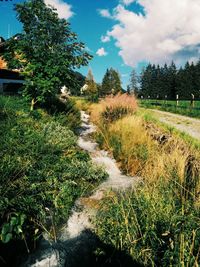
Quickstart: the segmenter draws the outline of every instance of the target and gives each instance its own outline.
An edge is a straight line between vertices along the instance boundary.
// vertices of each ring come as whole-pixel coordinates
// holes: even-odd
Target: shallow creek
[[[76,201],[75,206],[67,223],[62,228],[58,237],[59,241],[53,244],[46,240],[43,241],[38,251],[29,257],[29,258],[23,266],[40,267],[45,267],[49,266],[54,267],[62,267],[67,266],[71,267],[82,266],[90,266],[90,258],[89,254],[95,247],[99,241],[95,234],[93,232],[94,227],[92,222],[98,209],[98,204],[104,197],[106,192],[107,192],[111,189],[115,191],[125,191],[126,189],[134,187],[139,180],[139,177],[131,177],[123,175],[119,169],[114,159],[106,151],[98,149],[98,144],[91,139],[91,134],[95,132],[96,128],[89,120],[89,115],[82,111],[81,116],[82,122],[78,144],[80,148],[86,151],[90,154],[93,163],[103,167],[109,175],[107,180],[101,183],[95,191],[88,198],[81,198]]]

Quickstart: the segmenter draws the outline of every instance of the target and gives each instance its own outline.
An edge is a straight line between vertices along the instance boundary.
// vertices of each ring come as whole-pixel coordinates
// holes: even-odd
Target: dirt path
[[[191,118],[189,117],[171,113],[157,110],[150,110],[157,119],[162,122],[170,125],[183,132],[184,132],[197,139],[200,140],[200,119]]]

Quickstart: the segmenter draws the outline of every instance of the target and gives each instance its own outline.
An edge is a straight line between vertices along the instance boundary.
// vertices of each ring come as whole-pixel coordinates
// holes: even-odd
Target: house
[[[5,94],[14,94],[18,93],[19,90],[25,81],[22,75],[20,75],[19,71],[9,70],[7,69],[7,65],[5,61],[0,57],[0,94],[4,93]],[[0,37],[0,54],[4,51],[6,43],[6,42],[3,37]]]
[[[3,37],[0,37],[0,53],[4,51],[5,47],[5,41]],[[7,64],[6,63],[2,58],[1,56],[0,58],[0,69],[6,69],[7,68]]]
[[[23,77],[21,76],[19,72],[14,71],[5,69],[0,69],[0,93],[9,94],[17,94],[19,90],[25,82]]]

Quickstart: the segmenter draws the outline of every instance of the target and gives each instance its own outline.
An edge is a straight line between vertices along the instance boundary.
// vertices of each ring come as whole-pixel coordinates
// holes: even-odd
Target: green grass
[[[125,251],[137,262],[143,266],[198,266],[199,260],[199,253],[200,233],[199,224],[200,222],[198,209],[194,209],[192,203],[188,201],[184,204],[179,197],[180,187],[178,192],[176,184],[171,183],[167,184],[160,179],[159,185],[153,187],[147,184],[140,186],[136,190],[117,195],[111,199],[108,197],[104,202],[98,214],[96,222],[97,229],[97,233],[105,243],[111,245],[117,249]]]
[[[188,101],[180,100],[178,106],[176,106],[176,101],[172,101],[166,100],[168,101],[162,100],[138,100],[139,104],[141,107],[148,108],[156,109],[165,111],[175,113],[192,117],[200,118],[200,101],[195,101],[194,106],[194,107],[191,106],[190,101]]]
[[[88,193],[103,180],[106,176],[105,172],[98,168],[92,165],[89,155],[85,152],[81,151],[77,146],[77,136],[66,125],[71,125],[69,120],[74,120],[73,109],[66,114],[67,119],[64,119],[64,114],[49,115],[45,110],[39,109],[30,113],[28,105],[21,98],[7,97],[0,96],[0,193],[1,197],[0,202],[0,247],[3,243],[7,243],[11,240],[23,240],[28,248],[33,247],[33,244],[40,235],[42,231],[46,231],[52,239],[56,239],[56,229],[63,221],[66,222],[72,207],[77,198]],[[0,262],[4,256],[0,254]]]

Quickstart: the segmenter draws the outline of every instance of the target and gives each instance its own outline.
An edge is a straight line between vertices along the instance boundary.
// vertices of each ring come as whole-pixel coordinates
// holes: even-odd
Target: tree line
[[[190,99],[193,97],[196,99],[200,99],[200,59],[196,64],[192,63],[186,62],[185,66],[178,69],[174,62],[168,65],[166,64],[163,66],[152,64],[148,64],[142,71],[139,76],[134,69],[131,71],[129,83],[126,91],[122,87],[119,73],[115,70],[113,68],[107,69],[101,84],[95,83],[94,77],[90,69],[85,80],[85,84],[88,86],[84,93],[86,95],[96,95],[102,97],[111,94],[116,94],[119,92],[127,92],[129,94],[134,94],[140,97],[155,99],[176,99],[177,97],[180,99]]]
[[[140,89],[135,91],[140,97],[142,96],[146,98],[171,99],[176,99],[178,94],[179,99],[191,99],[193,94],[196,99],[200,98],[200,60],[196,64],[187,62],[184,67],[178,69],[173,61],[170,65],[165,64],[162,68],[160,65],[150,64],[142,71],[140,78]]]

